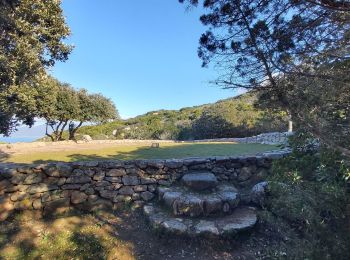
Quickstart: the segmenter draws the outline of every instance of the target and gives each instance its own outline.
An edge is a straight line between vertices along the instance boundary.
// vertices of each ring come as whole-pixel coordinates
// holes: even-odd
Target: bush
[[[350,259],[350,235],[348,231],[349,227],[349,207],[350,203],[349,194],[349,161],[337,152],[321,147],[319,152],[296,149],[290,156],[274,163],[272,170],[272,174],[269,178],[271,184],[265,206],[268,211],[263,216],[262,221],[278,230],[286,228],[281,226],[281,222],[297,235],[287,243],[286,253],[290,259]],[[296,139],[292,141],[292,147],[299,147],[304,142]]]

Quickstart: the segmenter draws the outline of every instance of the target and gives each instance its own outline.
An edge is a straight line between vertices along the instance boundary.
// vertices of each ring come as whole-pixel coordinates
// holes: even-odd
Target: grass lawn
[[[132,159],[165,159],[174,158],[197,157],[220,156],[231,156],[253,154],[277,149],[277,146],[258,144],[247,144],[225,143],[161,143],[159,148],[152,148],[148,145],[119,145],[100,146],[97,144],[84,147],[79,147],[79,145],[67,147],[64,149],[51,150],[47,148],[41,148],[11,153],[2,156],[2,162],[25,163],[40,163],[58,161],[63,161],[67,162],[72,161],[95,160],[108,160],[119,159],[123,160]]]

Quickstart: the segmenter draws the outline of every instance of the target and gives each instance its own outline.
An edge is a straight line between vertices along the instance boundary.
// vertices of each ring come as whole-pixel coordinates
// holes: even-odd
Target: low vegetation
[[[300,144],[305,142],[305,134],[300,134],[294,141],[294,151],[290,156],[275,163],[273,167],[273,174],[269,176],[270,185],[269,195],[264,203],[265,210],[260,214],[262,226],[272,234],[279,242],[277,246],[274,241],[266,240],[267,246],[265,252],[269,258],[276,258],[285,257],[289,259],[350,259],[350,235],[349,231],[350,225],[350,198],[349,194],[350,174],[350,162],[338,152],[322,147],[319,152],[311,151],[301,151]]]
[[[88,135],[95,139],[161,139],[184,140],[232,137],[244,137],[254,135],[265,132],[278,131],[286,131],[288,123],[286,113],[281,111],[273,111],[266,109],[257,109],[254,104],[257,99],[256,95],[252,93],[248,93],[237,97],[219,101],[213,104],[208,104],[194,107],[184,108],[177,111],[173,110],[162,110],[149,112],[143,115],[126,120],[119,120],[103,124],[91,126],[83,126],[77,132],[77,139],[83,135]],[[64,132],[63,138],[68,139],[68,132]]]

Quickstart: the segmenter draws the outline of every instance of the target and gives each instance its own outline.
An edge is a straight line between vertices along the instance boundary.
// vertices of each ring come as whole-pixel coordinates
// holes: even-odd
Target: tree
[[[305,119],[301,114],[294,110],[294,102],[286,94],[286,84],[281,84],[285,79],[293,77],[325,82],[332,87],[348,83],[348,77],[338,77],[349,72],[342,67],[332,67],[332,64],[349,61],[350,7],[347,1],[327,1],[262,0],[258,1],[248,0],[203,0],[203,6],[208,12],[201,16],[202,23],[210,28],[201,37],[198,53],[205,67],[212,61],[221,71],[221,76],[216,80],[216,84],[225,88],[241,88],[259,90],[266,90],[277,99],[282,108],[288,112],[289,116],[301,122]],[[195,0],[178,0],[182,2],[187,2],[192,5],[196,5],[201,1]],[[293,91],[295,84],[288,84],[289,91]],[[331,71],[323,69],[326,65]]]
[[[99,123],[104,123],[110,120],[119,118],[119,116],[115,106],[111,100],[107,98],[100,94],[88,94],[85,89],[80,89],[77,93],[79,101],[78,100],[79,106],[79,111],[77,115],[70,121],[69,134],[69,140],[75,140],[75,134],[80,127],[81,127],[84,122]],[[77,126],[74,121],[78,121]]]
[[[64,41],[69,35],[70,31],[65,21],[60,4],[61,0],[0,0],[0,124],[0,133],[8,135],[16,129],[17,125],[21,122],[30,126],[34,123],[34,118],[39,115],[37,113],[36,101],[40,96],[41,88],[47,79],[46,69],[53,66],[56,61],[65,61],[73,48],[69,45],[65,44]]]
[[[46,135],[51,138],[52,141],[58,141],[63,140],[63,133],[67,126],[69,131],[69,139],[74,141],[76,132],[85,122],[96,123],[103,123],[113,119],[119,118],[119,116],[115,106],[111,100],[100,94],[90,94],[84,89],[77,90],[73,88],[68,84],[59,82],[59,81],[51,77],[49,77],[40,88],[40,98],[36,100],[36,104],[38,117],[44,118],[46,121]]]
[[[54,109],[49,113],[45,111],[47,116],[46,118],[46,135],[50,137],[52,141],[58,141],[62,140],[62,135],[65,128],[70,120],[74,120],[80,112],[80,108],[79,99],[76,91],[70,86],[66,84],[59,83],[59,88],[56,97],[56,101],[54,104]],[[51,126],[52,134],[48,133],[47,128]]]

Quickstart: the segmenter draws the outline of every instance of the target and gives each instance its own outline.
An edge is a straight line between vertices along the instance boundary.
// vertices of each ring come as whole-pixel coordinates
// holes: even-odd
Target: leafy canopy
[[[39,104],[35,101],[41,99],[42,87],[47,80],[46,70],[54,65],[56,61],[66,61],[73,47],[63,41],[70,35],[70,31],[66,23],[60,6],[61,0],[1,0],[0,5],[0,116],[0,133],[8,135],[15,129],[19,122],[23,121],[24,124],[32,125],[37,114]]]

